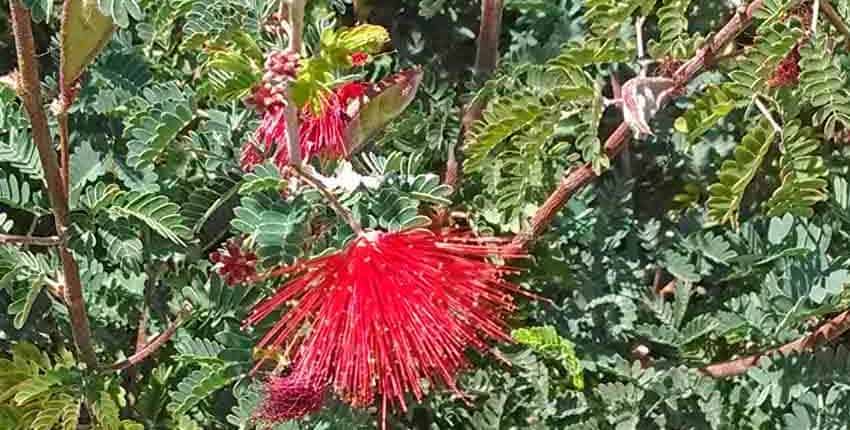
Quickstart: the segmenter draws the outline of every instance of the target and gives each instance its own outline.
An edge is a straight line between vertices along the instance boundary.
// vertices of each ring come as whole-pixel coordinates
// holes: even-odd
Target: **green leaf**
[[[14,289],[13,297],[13,301],[9,306],[7,312],[14,317],[14,327],[19,330],[22,329],[29,317],[33,305],[44,287],[44,282],[40,279],[34,279],[30,285]]]
[[[45,214],[49,211],[42,195],[39,191],[32,191],[30,183],[15,176],[10,174],[7,176],[0,172],[0,204],[8,207],[26,211],[38,215]]]
[[[808,127],[802,128],[799,121],[792,121],[785,125],[780,145],[781,156],[779,161],[781,184],[774,192],[767,203],[770,216],[778,217],[788,214],[800,217],[811,217],[814,213],[813,206],[818,203],[827,200],[827,181],[828,171],[825,161],[820,155],[821,144],[814,136],[814,130]]]
[[[171,414],[178,417],[187,413],[199,403],[232,382],[235,378],[231,373],[228,367],[224,366],[219,366],[213,369],[197,370],[192,372],[177,385],[177,390],[171,394],[172,401],[168,405],[168,409]]]
[[[131,17],[138,21],[145,17],[137,0],[97,0],[99,10],[106,16],[112,17],[117,25],[122,28],[129,27],[129,18]],[[87,0],[92,2],[95,0]]]
[[[65,9],[63,15],[60,43],[61,55],[60,73],[62,82],[67,86],[73,85],[87,67],[104,47],[111,37],[113,30],[113,22],[108,15],[103,14],[97,3],[103,3],[103,1],[91,0],[67,0],[65,4]],[[115,0],[119,3],[123,3],[123,0]]]
[[[106,170],[100,158],[100,154],[92,148],[89,142],[84,142],[71,154],[70,161],[70,207],[76,207],[79,201],[83,189],[87,183],[95,181],[105,174]]]
[[[11,121],[2,121],[0,123],[10,128],[2,131],[9,133],[5,142],[0,137],[0,163],[7,163],[33,180],[38,181],[43,178],[43,172],[39,156],[35,146],[32,141],[26,127],[21,123],[14,123]]]
[[[191,238],[191,231],[183,223],[183,218],[179,211],[179,206],[171,202],[167,197],[153,193],[135,192],[127,192],[109,208],[110,213],[117,218],[133,218],[142,222],[158,234],[181,246],[185,246],[184,239]]]
[[[730,113],[736,107],[736,102],[733,98],[729,90],[723,85],[715,85],[707,88],[702,96],[701,96],[694,101],[694,105],[681,116],[675,120],[675,129],[680,132],[686,134],[689,143],[694,143]]]
[[[735,226],[739,226],[739,211],[747,188],[755,177],[772,145],[775,133],[767,121],[763,121],[757,126],[752,128],[735,149],[733,159],[724,161],[718,174],[718,181],[709,187],[710,196],[707,203],[709,218],[715,222],[724,223],[729,222]]]

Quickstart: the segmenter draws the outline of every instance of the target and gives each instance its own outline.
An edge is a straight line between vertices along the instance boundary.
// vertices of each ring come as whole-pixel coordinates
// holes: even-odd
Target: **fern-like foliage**
[[[131,151],[128,162],[135,168],[139,169],[166,162],[167,154],[176,152],[179,146],[179,139],[188,127],[195,119],[195,113],[188,100],[182,100],[177,103],[162,104],[136,119],[127,134],[133,138],[128,144]]]
[[[800,50],[801,58],[800,65],[801,69],[800,80],[801,91],[803,96],[816,110],[813,118],[816,123],[823,125],[825,134],[834,139],[841,130],[850,127],[850,92],[847,88],[848,82],[845,75],[833,56],[829,55],[824,37],[815,39]]]
[[[19,179],[18,177],[12,174],[7,175],[0,173],[0,204],[8,207],[26,211],[40,215],[48,212],[47,205],[41,192],[33,189],[28,181]]]
[[[780,149],[782,154],[779,161],[781,173],[781,185],[773,194],[767,204],[770,216],[782,216],[788,213],[798,216],[809,217],[814,214],[813,205],[827,198],[827,170],[824,160],[819,154],[821,145],[814,137],[814,130],[810,128],[803,128],[798,120],[784,126],[782,138],[780,142]]]
[[[172,202],[165,196],[150,193],[134,192],[127,192],[117,199],[109,209],[110,214],[117,218],[131,218],[141,222],[163,237],[181,246],[185,245],[184,240],[191,237],[191,231],[184,225],[182,216],[179,212],[179,206]]]
[[[620,29],[626,23],[630,23],[632,14],[639,10],[641,16],[648,16],[655,5],[655,0],[628,0],[624,1],[614,0],[588,0],[585,4],[585,9],[584,18],[592,34],[599,37],[612,39],[617,37]]]
[[[675,121],[675,128],[677,131],[685,134],[689,143],[694,143],[717,124],[730,113],[735,109],[736,103],[733,95],[728,89],[726,85],[716,85],[708,87],[704,90],[703,94],[693,101],[693,105]]]
[[[62,349],[56,357],[50,357],[30,343],[20,342],[12,347],[10,359],[0,358],[0,422],[4,429],[17,430],[77,430],[82,404],[80,394],[82,390],[81,375],[70,352]],[[119,409],[111,388],[103,387],[94,391],[98,399],[94,404],[94,421],[97,429],[128,430],[141,430],[140,424],[118,418]],[[107,398],[113,404],[108,413],[104,413],[102,405]]]
[[[718,174],[718,182],[710,186],[709,190],[710,196],[707,203],[709,217],[714,221],[721,223],[729,222],[737,226],[739,222],[740,207],[747,189],[761,167],[774,141],[775,132],[764,119],[746,135],[735,149],[733,159],[724,161]]]
[[[650,42],[649,51],[654,58],[686,58],[693,54],[701,38],[688,33],[688,10],[692,2],[691,0],[664,0],[661,6],[657,9],[656,14],[658,21],[659,38]]]

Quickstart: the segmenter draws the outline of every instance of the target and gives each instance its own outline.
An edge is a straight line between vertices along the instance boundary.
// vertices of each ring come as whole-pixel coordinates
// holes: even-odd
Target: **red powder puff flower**
[[[257,256],[253,253],[249,251],[243,250],[241,239],[231,239],[222,248],[210,254],[210,260],[215,264],[214,268],[227,284],[231,286],[248,281],[256,275]]]
[[[522,256],[510,251],[500,239],[478,239],[461,232],[436,232],[418,229],[394,233],[369,232],[356,239],[339,252],[302,263],[291,281],[281,287],[276,294],[255,307],[245,321],[245,325],[255,325],[281,307],[295,303],[260,341],[258,347],[278,347],[289,342],[301,342],[295,355],[303,367],[300,372],[307,380],[329,382],[342,399],[355,406],[369,406],[380,397],[385,420],[388,401],[406,410],[405,396],[411,394],[419,401],[424,395],[421,383],[426,380],[429,386],[441,385],[459,393],[455,382],[457,373],[469,364],[465,352],[469,347],[483,353],[488,350],[488,341],[509,340],[504,319],[515,309],[514,295],[523,294],[519,287],[502,278],[515,270],[491,264],[487,257],[517,258]]]
[[[358,82],[351,82],[340,86],[321,98],[321,105],[316,107],[310,106],[304,106],[299,116],[299,139],[303,158],[308,159],[314,156],[318,156],[329,159],[336,159],[348,157],[348,150],[345,132],[348,125],[359,108],[359,101],[365,95],[368,85]],[[273,133],[279,140],[275,161],[281,167],[288,163],[288,153],[283,135],[283,124],[279,133]],[[282,117],[275,124],[283,123]],[[279,131],[274,127],[275,132]]]
[[[799,64],[801,57],[799,52],[799,48],[795,46],[795,47],[779,64],[774,72],[773,76],[767,82],[768,86],[774,88],[778,88],[797,85],[799,81],[799,77],[801,70]]]
[[[361,67],[367,64],[368,60],[369,60],[369,56],[366,52],[362,52],[358,51],[351,54],[349,58],[350,62],[353,67]]]
[[[264,388],[265,394],[262,402],[255,413],[257,419],[266,423],[278,423],[303,417],[321,409],[325,401],[326,388],[320,383],[316,383],[307,378],[296,368],[287,376],[273,376],[268,379]]]

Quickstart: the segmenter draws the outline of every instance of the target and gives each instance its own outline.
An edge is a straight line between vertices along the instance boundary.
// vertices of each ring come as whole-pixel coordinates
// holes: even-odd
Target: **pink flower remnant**
[[[296,367],[288,376],[272,376],[266,381],[263,400],[255,414],[255,418],[266,423],[279,423],[300,418],[320,410],[325,402],[326,389],[322,384],[306,379]]]

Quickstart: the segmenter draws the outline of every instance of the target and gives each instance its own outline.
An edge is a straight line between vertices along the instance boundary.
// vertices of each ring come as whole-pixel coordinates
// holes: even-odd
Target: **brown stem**
[[[305,9],[307,0],[289,0],[289,4],[288,19],[290,24],[289,47],[291,51],[300,54],[303,50],[303,33]]]
[[[57,233],[62,237],[67,230],[69,223],[69,213],[67,197],[49,130],[40,90],[40,77],[34,44],[30,12],[17,0],[10,0],[10,13],[16,46],[19,70],[21,76],[19,94],[28,114],[32,127],[32,137],[38,151],[45,177],[47,191],[53,212]],[[62,262],[65,285],[65,300],[69,310],[73,338],[80,355],[81,361],[91,368],[97,368],[97,359],[91,338],[91,333],[88,320],[77,263],[73,255],[66,246],[60,245],[58,251]]]
[[[845,42],[847,46],[850,50],[850,30],[839,13],[834,8],[829,0],[821,0],[820,8],[831,24],[838,31],[845,37]]]
[[[833,340],[850,330],[850,311],[845,311],[822,325],[808,335],[784,345],[755,354],[724,362],[712,364],[701,369],[702,373],[715,378],[721,378],[739,375],[758,365],[762,358],[768,356],[776,354],[786,355],[800,353],[810,350],[816,346]]]
[[[286,127],[286,140],[289,164],[293,166],[300,166],[302,162],[299,139],[299,135],[298,114],[294,99],[291,94],[291,91],[287,90],[285,95],[286,101],[284,116]],[[290,25],[289,44],[289,50],[294,53],[300,54],[303,49],[303,39],[304,11],[307,0],[289,0],[288,4],[289,6],[288,17]]]
[[[187,319],[189,315],[189,310],[182,310],[178,315],[176,319],[171,323],[167,329],[155,337],[143,347],[138,349],[136,353],[124,360],[110,366],[108,370],[119,371],[124,370],[142,362],[166,344],[176,333],[178,329]]]
[[[70,152],[69,129],[69,116],[67,109],[63,109],[57,116],[57,120],[59,128],[60,146],[60,160],[61,175],[66,193],[70,193]],[[68,197],[66,194],[66,200]]]
[[[560,210],[575,193],[590,183],[596,176],[589,164],[572,170],[562,179],[559,185],[536,212],[527,228],[513,239],[512,246],[525,251],[538,238],[545,232]],[[736,39],[739,34],[751,24],[754,13],[761,8],[763,0],[754,0],[746,7],[739,8],[734,15],[695,56],[682,65],[673,76],[679,85],[685,85],[712,63],[714,55]],[[610,158],[616,158],[627,146],[627,142],[632,135],[631,131],[626,123],[622,123],[608,138],[605,144],[605,150]],[[663,105],[670,101],[664,100]]]
[[[501,33],[501,28],[503,9],[503,0],[482,0],[482,9],[481,20],[478,38],[478,46],[475,65],[475,74],[487,76],[492,73],[497,67],[499,56],[499,41]]]
[[[53,246],[57,246],[62,243],[62,239],[58,236],[43,237],[21,236],[0,234],[0,245],[16,245],[39,246],[44,246],[48,247]]]
[[[353,214],[341,204],[334,194],[322,184],[321,180],[313,176],[300,166],[292,165],[290,168],[293,173],[320,193],[338,216],[345,221],[358,236],[364,235],[364,230],[360,223],[355,218]]]
[[[503,0],[481,0],[481,19],[477,42],[476,60],[474,67],[475,74],[481,79],[485,79],[491,75],[498,66],[499,54],[499,41],[502,29]],[[456,152],[463,149],[465,140],[468,138],[474,124],[481,119],[487,102],[485,97],[477,97],[466,107],[461,109],[461,126],[456,145],[450,145],[443,183],[455,188],[460,181],[461,169],[461,163],[457,158]],[[442,226],[448,221],[448,207],[439,211],[437,217]]]

